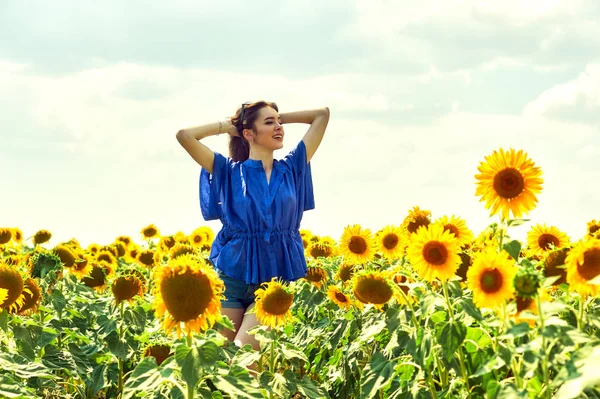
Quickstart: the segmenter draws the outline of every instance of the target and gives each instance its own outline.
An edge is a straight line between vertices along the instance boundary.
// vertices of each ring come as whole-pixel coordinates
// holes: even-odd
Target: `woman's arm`
[[[196,127],[179,130],[176,135],[178,141],[194,160],[210,173],[212,174],[214,161],[214,152],[204,144],[200,143],[200,139],[225,132],[231,135],[237,135],[237,129],[232,125],[230,119],[222,122],[216,122]]]
[[[310,161],[320,144],[326,129],[329,119],[330,112],[328,107],[312,110],[283,113],[280,114],[282,124],[291,123],[307,123],[311,125],[303,138],[307,153],[307,163]]]

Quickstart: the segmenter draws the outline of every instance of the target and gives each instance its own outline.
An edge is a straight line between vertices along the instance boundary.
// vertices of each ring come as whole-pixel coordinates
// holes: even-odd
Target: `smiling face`
[[[281,118],[276,110],[267,106],[262,108],[258,112],[258,116],[254,124],[254,129],[244,129],[244,135],[249,142],[251,146],[259,146],[266,150],[270,150],[272,151],[283,148],[284,129],[281,123]]]

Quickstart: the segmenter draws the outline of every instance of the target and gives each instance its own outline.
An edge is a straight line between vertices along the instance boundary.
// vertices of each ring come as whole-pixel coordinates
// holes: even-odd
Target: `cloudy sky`
[[[464,218],[476,234],[494,220],[475,195],[475,173],[484,157],[500,147],[523,149],[543,171],[544,185],[537,208],[527,216],[533,220],[512,235],[522,238],[535,222],[555,225],[575,239],[582,237],[587,221],[600,218],[600,3],[596,0],[532,0],[318,1],[314,0],[238,1],[38,1],[7,0],[0,2],[0,163],[2,183],[0,227],[20,226],[26,237],[43,228],[54,232],[54,244],[75,237],[83,243],[108,243],[121,234],[137,237],[141,228],[154,222],[163,233],[188,232],[204,223],[198,205],[199,168],[175,140],[177,130],[226,118],[244,101],[265,99],[277,102],[282,112],[329,106],[332,115],[324,140],[312,163],[317,208],[304,214],[303,227],[338,239],[346,225],[358,223],[376,230],[388,224],[399,224],[414,205],[430,210],[435,218],[450,214]],[[308,125],[286,125],[286,147],[274,156],[280,158],[300,140]],[[227,138],[223,135],[205,140],[216,151],[227,153]],[[207,224],[218,230],[218,222]]]

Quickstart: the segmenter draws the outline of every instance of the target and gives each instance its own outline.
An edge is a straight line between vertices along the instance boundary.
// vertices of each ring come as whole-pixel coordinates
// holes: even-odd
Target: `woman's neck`
[[[273,151],[258,149],[260,148],[250,148],[249,159],[254,160],[258,160],[262,161],[263,167],[266,171],[270,171],[272,168],[274,159],[273,155]]]

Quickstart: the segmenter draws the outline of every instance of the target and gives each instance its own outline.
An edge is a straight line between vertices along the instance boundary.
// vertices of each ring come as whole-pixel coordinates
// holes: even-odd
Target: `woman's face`
[[[253,140],[253,145],[259,145],[269,150],[275,150],[283,148],[284,129],[281,123],[281,119],[277,111],[270,107],[263,107],[258,112],[258,116],[255,122],[255,128],[256,134],[249,140]]]

